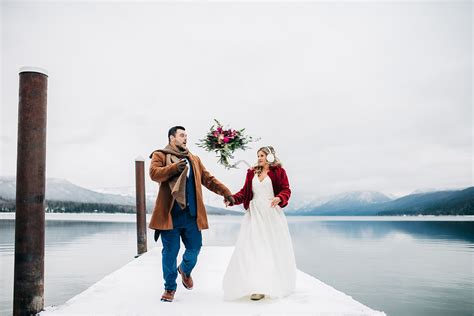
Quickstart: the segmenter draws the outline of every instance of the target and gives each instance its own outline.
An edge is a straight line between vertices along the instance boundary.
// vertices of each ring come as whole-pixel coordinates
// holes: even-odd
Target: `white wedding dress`
[[[236,245],[223,280],[224,299],[229,300],[236,299],[254,294],[264,294],[271,297],[283,297],[288,295],[295,289],[296,268],[294,252],[286,218],[280,206],[271,207],[271,201],[274,197],[271,179],[267,176],[260,182],[256,174],[252,181],[253,198],[250,203],[249,210],[244,216]]]

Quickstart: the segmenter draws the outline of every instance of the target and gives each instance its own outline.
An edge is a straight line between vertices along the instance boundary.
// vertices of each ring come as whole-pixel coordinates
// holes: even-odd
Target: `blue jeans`
[[[202,245],[202,235],[197,226],[196,217],[191,216],[188,209],[182,210],[173,208],[172,212],[173,226],[173,230],[165,230],[161,231],[161,237],[163,246],[162,255],[162,259],[163,277],[165,281],[165,289],[170,290],[176,290],[177,286],[176,280],[178,275],[177,268],[177,258],[180,247],[180,237],[186,249],[185,249],[180,266],[182,271],[187,275],[190,275],[197,262],[198,255]]]

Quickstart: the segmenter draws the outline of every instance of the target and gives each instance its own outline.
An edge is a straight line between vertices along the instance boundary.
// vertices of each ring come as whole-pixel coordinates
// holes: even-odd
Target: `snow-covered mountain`
[[[296,211],[300,213],[304,212],[308,212],[316,210],[335,211],[344,209],[357,208],[368,205],[387,202],[393,200],[394,198],[377,191],[351,191],[334,195],[321,197],[316,197],[304,199],[295,198],[295,200],[292,199],[287,211]]]
[[[301,194],[293,191],[289,205],[285,208],[285,212],[291,213],[296,212],[300,213],[313,210],[323,205],[332,207],[333,208],[337,206],[344,207],[360,206],[391,201],[397,197],[389,196],[377,191],[353,191],[327,196],[316,196],[313,194]],[[221,208],[225,207],[224,206],[222,197],[203,189],[204,204]],[[230,208],[233,210],[244,210],[240,205]]]
[[[134,206],[136,203],[135,190],[135,186],[103,188],[92,190],[81,187],[63,179],[51,178],[46,179],[46,199],[48,200],[80,202],[85,203],[97,203]],[[11,200],[15,199],[16,193],[16,181],[14,177],[0,177],[0,201],[4,200]],[[231,209],[224,209],[224,205],[222,201],[222,197],[218,196],[219,204],[216,199],[214,205],[206,207],[208,214],[223,215],[241,215],[244,213],[238,207]],[[157,192],[156,187],[152,189],[147,187],[146,194],[146,203],[147,211],[151,212],[154,206]]]
[[[329,201],[324,204],[320,205],[319,208],[332,211],[344,210],[345,209],[356,208],[373,204],[386,202],[391,201],[391,198],[380,192],[374,191],[353,191],[339,194],[335,196]]]
[[[93,203],[105,203],[123,205],[135,205],[136,202],[134,196],[126,196],[114,194],[102,193],[87,189],[74,184],[64,179],[52,178],[48,178],[46,181],[46,199],[51,200],[82,202]],[[0,177],[0,197],[7,199],[15,199],[16,195],[16,179],[13,177]]]
[[[327,202],[331,200],[333,196],[317,196],[309,194],[299,194],[298,192],[294,192],[291,196],[290,202],[286,208],[284,212],[299,211],[310,210]]]
[[[388,196],[380,192],[376,191],[350,191],[352,192],[347,192],[336,195],[330,201],[333,202],[336,200],[340,202],[345,201],[349,202],[353,202],[363,204],[371,204],[385,202],[392,200]]]
[[[470,187],[463,189],[436,191],[434,192],[410,194],[399,198],[393,199],[379,192],[373,191],[356,191],[344,193],[333,196],[330,200],[323,204],[317,203],[313,206],[309,206],[304,209],[296,210],[290,213],[297,215],[317,215],[321,216],[330,215],[379,215],[422,214],[426,215],[430,214],[445,215],[471,215],[474,209],[474,187]]]
[[[351,191],[329,196],[302,195],[294,192],[289,204],[285,211],[289,215],[373,215],[383,212],[398,212],[402,210],[410,210],[414,212],[422,208],[428,211],[432,205],[438,203],[440,208],[445,211],[449,210],[454,215],[459,210],[460,214],[468,214],[466,210],[471,210],[474,205],[474,196],[473,188],[462,190],[458,189],[432,192],[432,189],[422,189],[403,197],[395,198],[377,191]],[[46,182],[46,199],[49,200],[122,205],[135,206],[135,186],[96,189],[97,191],[84,188],[63,179],[49,178]],[[242,214],[242,205],[226,209],[223,203],[223,198],[203,189],[204,204],[208,206],[208,214],[231,215]],[[14,177],[0,177],[0,201],[14,200],[16,193],[16,182]],[[146,204],[148,212],[152,210],[156,196],[156,188],[147,188]]]
[[[447,191],[455,191],[460,189],[458,188],[431,188],[427,187],[425,188],[420,188],[415,190],[409,194],[407,195],[419,194],[430,193],[434,192]]]
[[[16,182],[14,177],[0,177],[0,198],[7,199],[14,199],[16,195]]]
[[[122,187],[107,187],[93,188],[92,190],[96,192],[107,194],[117,195],[127,197],[131,197],[135,200],[136,190],[135,186],[124,186]],[[147,201],[149,200],[154,202],[156,198],[157,194],[158,187],[159,186],[155,185],[151,188],[146,184],[145,193]]]

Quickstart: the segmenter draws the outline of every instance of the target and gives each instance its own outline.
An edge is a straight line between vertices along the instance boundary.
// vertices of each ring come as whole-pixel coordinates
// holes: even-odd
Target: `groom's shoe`
[[[166,291],[162,294],[161,301],[164,302],[172,302],[174,298],[175,292],[177,291],[173,290],[164,290]]]
[[[182,271],[180,266],[178,266],[178,271],[182,278],[182,283],[185,288],[189,290],[192,290],[193,288],[193,280],[191,276],[192,275],[187,275]]]
[[[252,294],[250,298],[251,300],[255,300],[255,301],[263,299],[266,296],[263,294]]]

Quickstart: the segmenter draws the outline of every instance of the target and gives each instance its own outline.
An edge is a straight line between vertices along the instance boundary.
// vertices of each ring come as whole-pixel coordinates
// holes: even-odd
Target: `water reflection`
[[[288,218],[298,267],[308,273],[375,309],[386,311],[388,315],[473,315],[473,283],[474,221],[393,221],[332,219],[327,221],[316,218]],[[103,277],[132,260],[136,252],[136,230],[134,222],[108,222],[55,220],[47,222],[46,232],[45,285],[45,305],[61,304]],[[0,292],[0,314],[11,314],[13,283],[14,220],[0,220],[0,263],[1,267]],[[203,232],[203,245],[208,246],[232,246],[236,241],[242,217],[225,217],[213,216],[209,218],[210,229]],[[148,229],[148,248],[161,246],[161,242],[154,243],[152,231]]]
[[[345,221],[291,221],[290,225],[298,266],[303,270],[374,308],[385,311],[390,315],[473,315],[473,242],[474,222],[457,222]]]
[[[45,305],[58,305],[87,288],[101,278],[132,260],[136,252],[136,233],[134,223],[125,223],[66,221],[46,221],[45,244]],[[14,235],[14,220],[0,220],[0,259],[1,271],[0,294],[0,314],[11,314],[13,291]]]
[[[439,222],[441,221],[344,221],[290,221],[290,226],[295,234],[304,229],[304,234],[311,234],[316,231],[319,235],[320,230],[330,231],[331,234],[336,234],[345,238],[362,238],[381,239],[391,235],[403,234],[412,236],[412,238],[423,239],[434,239],[449,240],[474,243],[474,222],[466,221],[457,222],[453,221]]]

